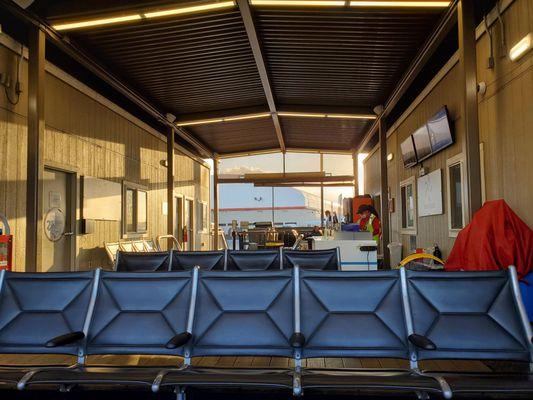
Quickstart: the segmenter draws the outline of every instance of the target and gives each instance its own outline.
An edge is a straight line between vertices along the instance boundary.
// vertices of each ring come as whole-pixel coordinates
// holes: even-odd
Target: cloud
[[[248,173],[260,173],[264,172],[261,168],[245,166],[241,165],[242,166],[236,166],[229,168],[226,169],[221,172],[224,174],[238,174],[240,175]]]

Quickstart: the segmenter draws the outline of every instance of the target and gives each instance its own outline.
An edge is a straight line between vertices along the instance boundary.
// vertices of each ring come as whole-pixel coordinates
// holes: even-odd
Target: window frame
[[[417,221],[418,217],[417,208],[417,202],[416,181],[415,176],[412,176],[400,182],[399,193],[400,212],[399,214],[400,222],[399,220],[400,230],[401,235],[417,235]],[[403,227],[404,200],[402,194],[402,188],[409,186],[410,184],[412,187],[413,198],[414,202],[413,207],[413,226]]]
[[[197,221],[201,223],[197,223],[197,233],[209,233],[209,227],[210,219],[208,203],[202,200],[197,200],[196,205],[197,203]]]
[[[122,200],[122,237],[127,238],[131,236],[143,236],[147,234],[149,225],[148,222],[148,214],[149,193],[146,187],[131,182],[123,181]],[[139,225],[138,216],[138,200],[139,192],[143,192],[146,197],[146,225],[145,229],[140,230],[138,226]],[[133,231],[128,231],[126,199],[128,190],[133,191],[133,215],[132,217],[134,229]]]
[[[447,192],[446,195],[447,199],[446,203],[447,207],[448,233],[449,237],[453,238],[457,237],[459,232],[465,227],[467,219],[467,211],[466,202],[468,189],[466,183],[465,159],[464,154],[460,153],[446,160],[446,188]],[[461,188],[462,208],[462,228],[452,228],[452,202],[451,195],[450,172],[450,168],[457,165],[460,165]]]

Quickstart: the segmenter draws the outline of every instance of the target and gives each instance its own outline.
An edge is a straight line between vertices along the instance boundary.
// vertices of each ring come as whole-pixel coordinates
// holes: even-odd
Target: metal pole
[[[379,132],[380,154],[380,171],[381,193],[380,200],[381,198],[381,229],[382,231],[381,244],[383,255],[383,263],[386,268],[390,268],[390,258],[387,245],[390,243],[389,230],[389,219],[388,196],[388,180],[387,157],[387,128],[385,118],[381,117],[379,121]]]
[[[43,155],[45,121],[44,117],[45,63],[45,33],[37,27],[30,27],[29,32],[28,92],[28,120],[27,171],[26,223],[26,261],[25,272],[31,272],[40,271],[42,262],[41,257],[42,226],[43,172],[44,168]]]
[[[324,222],[324,188],[322,183],[321,182],[320,189],[320,214],[321,216],[320,221],[320,225],[323,229],[325,225]],[[323,155],[324,154],[320,153],[320,172],[323,172]]]
[[[275,196],[274,187],[272,187],[272,227],[275,227]]]
[[[213,203],[214,235],[213,242],[214,250],[218,250],[219,246],[219,239],[218,235],[219,231],[219,203],[218,180],[218,168],[219,160],[216,156],[213,161]]]
[[[353,158],[353,166],[354,186],[354,196],[356,196],[360,193],[358,193],[359,189],[358,174],[358,152],[354,152],[352,156]]]
[[[174,130],[170,127],[167,132],[167,201],[168,205],[167,220],[167,234],[174,235],[174,217],[175,213],[174,194],[174,149],[175,141]]]
[[[463,101],[462,108],[462,118],[464,122],[465,133],[464,148],[466,157],[467,188],[468,218],[471,219],[473,215],[482,206],[480,156],[479,141],[478,118],[477,87],[476,64],[476,50],[474,0],[460,0],[458,4],[458,14],[459,62]]]

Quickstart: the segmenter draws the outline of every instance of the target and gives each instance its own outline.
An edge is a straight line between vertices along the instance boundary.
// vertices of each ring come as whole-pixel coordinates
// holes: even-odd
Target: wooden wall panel
[[[496,67],[492,70],[485,67],[489,52],[488,35],[481,36],[477,46],[478,80],[487,83],[487,93],[479,98],[480,141],[484,144],[484,157],[486,196],[487,200],[504,198],[509,205],[529,226],[533,228],[533,187],[530,183],[533,179],[533,50],[517,62],[511,62],[509,58],[500,56],[501,28],[498,23],[492,27]],[[516,0],[504,14],[505,40],[509,49],[529,32],[533,32],[533,2],[525,0]]]
[[[511,62],[499,46],[501,39],[500,25],[496,23],[492,27],[496,67],[492,70],[486,68],[489,51],[487,34],[480,37],[477,46],[478,81],[487,83],[487,93],[479,98],[479,114],[480,140],[483,144],[485,154],[484,163],[486,196],[488,200],[504,198],[526,223],[533,227],[533,188],[527,183],[533,180],[533,136],[531,129],[533,122],[533,54],[532,50],[518,62]],[[443,105],[448,106],[455,131],[456,144],[425,161],[423,165],[429,173],[438,168],[442,169],[444,215],[417,218],[417,247],[427,247],[437,242],[446,258],[454,242],[454,238],[449,236],[448,229],[446,181],[446,159],[463,152],[464,132],[461,120],[458,68],[456,64],[402,122],[389,133],[388,143],[389,151],[394,153],[394,160],[388,163],[390,191],[397,207],[391,217],[391,241],[401,241],[405,253],[409,247],[409,236],[400,233],[399,190],[400,182],[411,176],[418,176],[418,168],[404,169],[399,144]],[[507,50],[533,29],[533,2],[526,0],[516,0],[503,14]],[[365,163],[365,185],[367,193],[379,192],[379,177],[378,152],[374,152]]]
[[[120,183],[125,181],[140,185],[148,190],[148,231],[145,236],[150,238],[166,233],[166,218],[163,214],[163,204],[166,200],[166,168],[160,162],[166,159],[166,144],[163,136],[158,137],[54,75],[46,73],[45,118],[46,122],[44,152],[45,165],[73,172],[80,176],[91,176]],[[6,214],[11,224],[12,231],[15,235],[14,261],[16,270],[24,271],[26,179],[26,122],[27,102],[24,92],[19,105],[15,106],[8,105],[3,92],[0,98],[0,213]],[[83,270],[101,266],[110,267],[103,246],[104,242],[116,242],[123,238],[120,221],[96,221],[94,234],[77,235],[76,256],[76,269]],[[176,192],[195,199],[209,200],[208,183],[206,198],[204,172],[200,173],[200,169],[210,171],[198,162],[176,150],[177,163]],[[0,67],[12,70],[16,60],[13,52],[0,45]],[[26,63],[22,62],[23,87],[27,88],[26,77]],[[81,202],[78,195],[77,204],[77,220],[81,215]],[[198,243],[205,242],[209,248],[209,237],[201,237]]]

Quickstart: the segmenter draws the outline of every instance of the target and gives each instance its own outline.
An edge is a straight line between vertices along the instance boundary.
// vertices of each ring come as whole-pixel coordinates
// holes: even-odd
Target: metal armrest
[[[305,337],[302,333],[298,332],[296,332],[292,334],[289,340],[290,343],[292,347],[296,348],[300,348],[304,346],[305,342]]]
[[[192,334],[188,332],[183,332],[176,335],[168,341],[166,345],[164,346],[168,349],[173,349],[178,348],[184,345],[192,338]]]
[[[408,340],[414,345],[419,348],[426,350],[436,350],[437,346],[428,338],[425,336],[417,334],[413,334],[409,335]]]
[[[48,341],[45,345],[45,347],[50,348],[67,345],[74,343],[85,338],[84,332],[80,331],[75,331],[55,337]]]

